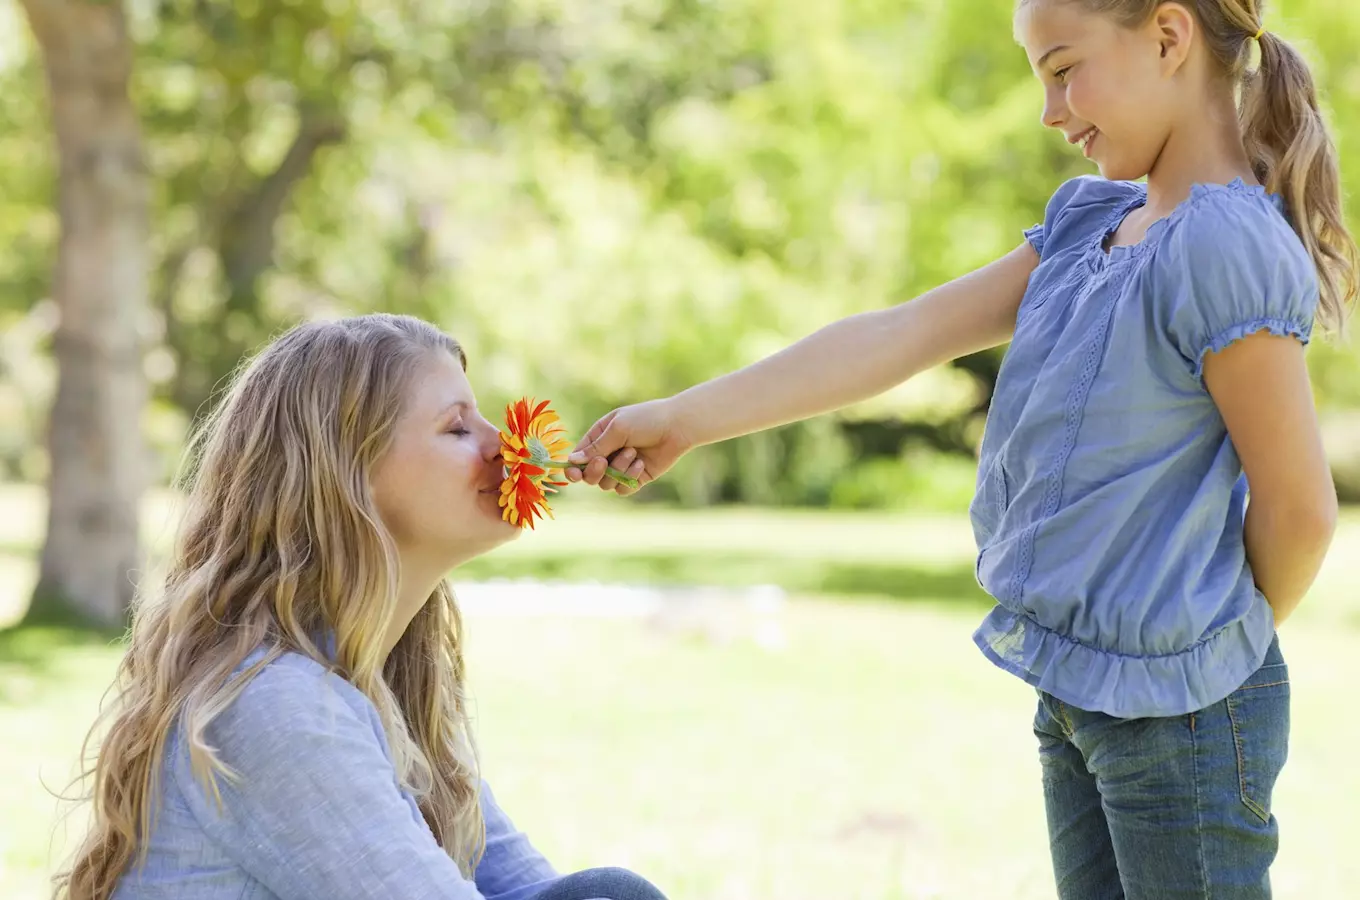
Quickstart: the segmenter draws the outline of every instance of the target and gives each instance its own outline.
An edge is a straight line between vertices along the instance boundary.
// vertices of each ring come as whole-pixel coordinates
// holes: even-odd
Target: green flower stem
[[[629,476],[623,472],[612,467],[607,467],[606,474],[616,481],[632,489],[637,489],[641,486],[639,480]],[[584,468],[583,465],[571,463],[562,460],[531,458],[532,464],[544,468],[556,468],[561,469],[571,467]]]

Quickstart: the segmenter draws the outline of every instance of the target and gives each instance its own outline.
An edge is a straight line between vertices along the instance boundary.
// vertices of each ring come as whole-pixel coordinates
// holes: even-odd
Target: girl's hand
[[[623,407],[606,414],[589,429],[567,460],[578,465],[563,470],[569,482],[585,482],[626,496],[636,491],[613,480],[603,480],[607,466],[611,466],[638,480],[642,486],[654,480],[672,467],[677,460],[695,445],[688,437],[675,398],[667,398]]]

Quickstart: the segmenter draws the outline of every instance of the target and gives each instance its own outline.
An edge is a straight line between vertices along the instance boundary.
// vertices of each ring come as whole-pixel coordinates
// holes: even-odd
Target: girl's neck
[[[1202,107],[1192,119],[1179,123],[1163,146],[1148,176],[1146,213],[1154,218],[1164,217],[1188,197],[1194,184],[1227,184],[1239,178],[1249,185],[1257,183],[1244,146],[1233,99],[1230,95]]]

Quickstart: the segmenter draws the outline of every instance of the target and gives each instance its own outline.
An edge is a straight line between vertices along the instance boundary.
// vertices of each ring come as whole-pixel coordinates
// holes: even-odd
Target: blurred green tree
[[[153,403],[144,422],[165,474],[186,427],[244,355],[296,318],[378,309],[414,312],[447,327],[468,346],[484,404],[526,393],[550,395],[576,430],[613,405],[673,391],[767,353],[841,315],[908,299],[1008,250],[1062,179],[1086,170],[1081,160],[1037,122],[1041,96],[1010,31],[1011,0],[628,0],[432,4],[406,0],[129,0],[123,37],[137,57],[126,89],[141,118],[150,193],[143,300],[151,314],[120,317],[118,329],[142,328]],[[958,467],[939,479],[921,476],[939,452],[966,458],[976,444],[1002,354],[974,355],[845,413],[704,450],[643,496],[665,501],[880,504],[923,501],[939,480],[957,506]],[[54,178],[40,79],[52,60],[0,26],[0,314],[6,326],[0,376],[0,464],[11,477],[46,474],[33,429],[56,391],[47,360],[53,328],[67,327],[59,278],[50,303],[38,303],[59,250]],[[1349,50],[1360,36],[1360,9],[1337,0],[1312,0],[1270,12],[1271,29],[1303,40],[1341,143],[1345,184],[1352,193],[1360,176],[1360,62]],[[1351,345],[1317,346],[1310,359],[1330,435],[1352,434],[1360,397],[1360,357]],[[83,9],[87,3],[25,0],[24,10]],[[1360,471],[1359,457],[1337,471]]]
[[[144,456],[140,425],[146,394],[140,331],[146,303],[149,186],[141,127],[128,92],[134,52],[123,5],[72,0],[23,0],[23,8],[39,47],[46,76],[50,122],[56,145],[59,235],[51,290],[58,316],[53,343],[58,372],[47,435],[49,513],[32,619],[73,612],[108,625],[120,622],[134,591],[131,575],[139,566],[137,504],[144,486]]]

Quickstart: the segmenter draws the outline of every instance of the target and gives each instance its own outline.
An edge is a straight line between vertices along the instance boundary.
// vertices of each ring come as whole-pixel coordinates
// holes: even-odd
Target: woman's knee
[[[626,869],[615,867],[603,867],[579,871],[565,876],[538,896],[534,900],[666,900],[665,896],[645,878]]]

